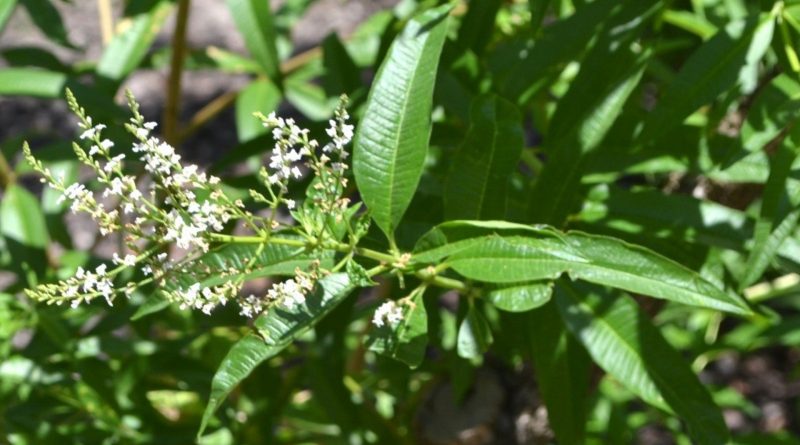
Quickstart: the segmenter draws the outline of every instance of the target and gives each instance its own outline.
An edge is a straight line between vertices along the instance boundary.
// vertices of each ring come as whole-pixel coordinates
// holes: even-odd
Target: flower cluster
[[[394,301],[390,300],[385,302],[375,310],[372,321],[375,326],[382,327],[388,323],[392,327],[397,326],[403,319],[403,310],[401,306]]]
[[[112,268],[102,263],[93,272],[79,269],[75,275],[58,283],[42,285],[26,292],[31,298],[59,305],[67,302],[74,307],[101,296],[111,305],[119,294],[130,296],[135,289],[149,283],[156,283],[167,299],[183,309],[195,309],[208,314],[231,301],[238,303],[242,316],[254,317],[276,304],[290,309],[304,303],[318,279],[318,262],[311,262],[307,271],[297,269],[293,278],[277,283],[262,296],[239,296],[245,278],[257,264],[256,255],[245,265],[210,265],[202,259],[217,245],[232,237],[224,234],[234,227],[251,231],[260,251],[280,231],[293,231],[298,238],[323,240],[334,237],[328,233],[311,233],[311,229],[324,232],[326,227],[307,223],[303,214],[295,215],[298,225],[279,223],[276,217],[281,205],[293,210],[297,205],[288,195],[290,180],[299,179],[309,170],[315,175],[313,192],[308,194],[323,215],[335,208],[338,215],[346,210],[348,201],[343,196],[347,181],[345,177],[347,153],[344,148],[353,137],[353,126],[348,124],[343,100],[327,130],[331,142],[322,147],[291,119],[259,115],[264,125],[272,130],[275,144],[270,153],[267,167],[261,169],[259,177],[267,193],[249,190],[254,203],[268,203],[267,216],[256,215],[242,200],[230,198],[222,189],[220,178],[207,174],[195,165],[184,165],[174,147],[152,135],[157,124],[145,121],[132,95],[128,95],[132,117],[125,127],[135,140],[130,150],[135,159],[129,161],[124,153],[112,154],[113,142],[103,137],[105,125],[96,124],[68,91],[68,103],[79,120],[81,143],[72,143],[77,159],[93,171],[102,189],[95,192],[82,183],[67,184],[36,159],[26,144],[24,148],[26,159],[51,187],[63,193],[60,199],[70,201],[71,212],[87,212],[97,224],[102,235],[121,233],[126,251],[113,253]],[[124,268],[137,268],[143,278],[120,287],[114,287],[114,281]],[[141,165],[146,175],[139,177],[126,173],[131,165]]]
[[[286,308],[291,310],[296,306],[304,304],[306,297],[314,288],[316,277],[315,273],[306,273],[298,269],[295,272],[295,277],[279,283],[274,284],[262,299],[251,294],[240,302],[241,309],[240,314],[248,317],[252,317],[262,312],[269,306],[275,304],[279,304]]]

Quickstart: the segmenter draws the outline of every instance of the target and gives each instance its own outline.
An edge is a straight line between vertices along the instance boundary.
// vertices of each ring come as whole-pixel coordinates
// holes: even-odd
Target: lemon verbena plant
[[[587,443],[587,408],[594,384],[617,405],[637,397],[647,405],[648,418],[669,418],[670,428],[698,444],[718,445],[731,440],[721,409],[697,374],[710,361],[725,319],[737,326],[765,327],[775,318],[746,295],[773,263],[797,257],[794,244],[780,250],[797,224],[797,210],[783,229],[769,216],[780,208],[796,152],[789,145],[793,120],[780,125],[752,124],[753,141],[781,147],[779,161],[759,176],[770,191],[756,229],[746,224],[748,216],[686,196],[674,200],[655,188],[655,178],[677,165],[688,171],[697,159],[668,151],[685,143],[677,135],[694,137],[704,174],[724,177],[724,168],[750,156],[715,153],[713,140],[735,95],[718,109],[707,105],[730,91],[758,92],[758,63],[770,45],[756,43],[768,38],[784,5],[781,1],[734,26],[699,25],[704,41],[677,74],[659,57],[690,44],[682,40],[665,46],[657,39],[663,23],[686,23],[684,13],[669,14],[669,2],[566,2],[557,24],[540,29],[545,15],[520,14],[518,2],[473,2],[437,6],[405,18],[390,47],[374,44],[379,66],[368,92],[352,86],[353,110],[344,95],[335,109],[325,109],[323,140],[291,118],[255,113],[271,143],[245,193],[197,166],[184,163],[174,147],[158,138],[156,123],[148,122],[129,93],[130,118],[124,125],[134,142],[130,148],[106,137],[111,122],[96,122],[69,92],[66,98],[81,127],[73,152],[94,176],[86,183],[66,182],[24,146],[25,159],[74,211],[90,214],[101,235],[118,238],[120,249],[99,265],[78,268],[71,277],[27,289],[28,298],[49,304],[77,307],[99,301],[112,306],[144,292],[159,301],[212,316],[233,305],[242,317],[228,335],[232,344],[214,375],[199,432],[219,424],[215,414],[230,393],[259,365],[315,335],[337,352],[338,377],[312,375],[310,386],[342,416],[382,390],[372,376],[367,350],[415,368],[440,351],[456,384],[491,352],[500,351],[517,364],[531,357],[550,426],[559,443]],[[338,422],[351,444],[408,438],[408,425],[388,425],[395,406],[385,396],[379,421],[371,404],[359,420]],[[680,328],[660,329],[654,315],[708,322],[701,339],[680,337]],[[261,51],[259,64],[275,68],[261,74],[253,91],[267,92],[282,81],[280,67],[270,65],[273,51]],[[259,2],[230,1],[246,26],[251,12],[268,25],[271,12]],[[537,148],[528,147],[529,115],[543,128]],[[691,365],[674,344],[696,344],[702,352]],[[784,78],[781,92],[768,90],[774,100],[800,88]],[[663,209],[688,209],[692,216],[674,222]],[[655,101],[649,87],[670,80],[664,96]],[[590,375],[592,361],[610,378],[600,383]],[[325,56],[348,53],[331,39]],[[246,423],[246,415],[228,411],[227,422]],[[467,9],[454,41],[452,20]],[[360,381],[344,376],[345,370],[368,375]],[[299,390],[293,406],[301,406],[308,394]],[[260,290],[251,283],[266,277],[270,285]],[[629,185],[636,181],[655,189],[643,192]],[[730,225],[728,233],[715,232],[720,220]],[[754,241],[740,234],[749,227],[758,235]],[[394,382],[410,375],[387,370]],[[499,32],[483,15],[498,16]],[[753,101],[762,116],[772,107]],[[255,404],[246,411],[256,416],[263,407]],[[315,369],[329,370],[318,356]],[[380,285],[373,293],[355,291]],[[605,408],[597,401],[595,417]]]

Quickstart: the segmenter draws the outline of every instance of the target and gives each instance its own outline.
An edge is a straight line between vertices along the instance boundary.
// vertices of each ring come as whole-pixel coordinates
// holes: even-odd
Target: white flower
[[[382,304],[375,312],[372,320],[373,324],[379,327],[383,327],[388,322],[393,328],[403,320],[403,313],[402,308],[393,301],[387,301]]]
[[[120,258],[120,256],[115,252],[113,255],[112,260],[115,264],[129,266],[134,266],[136,262],[136,256],[131,254],[127,254],[124,258]]]
[[[110,159],[107,163],[103,168],[106,173],[109,173],[121,166],[121,161],[125,158],[125,154],[120,154]]]
[[[90,139],[94,137],[96,133],[106,128],[106,126],[102,124],[99,124],[95,126],[87,129],[80,135],[80,139]]]

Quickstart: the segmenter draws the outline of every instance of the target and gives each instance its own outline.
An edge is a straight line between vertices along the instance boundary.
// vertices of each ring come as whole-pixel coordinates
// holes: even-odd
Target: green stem
[[[377,261],[382,264],[368,271],[372,275],[384,272],[397,262],[397,257],[367,248],[356,247],[340,242],[326,242],[320,246],[324,248],[347,254],[354,254]],[[241,236],[213,233],[209,235],[212,240],[220,242],[236,244],[259,244],[270,243],[287,246],[308,248],[314,247],[315,243],[299,239],[286,238],[274,236],[267,237],[259,236]],[[467,291],[470,287],[462,281],[437,275],[442,270],[429,268],[413,271],[413,274],[422,280],[432,285],[444,288],[462,291]]]

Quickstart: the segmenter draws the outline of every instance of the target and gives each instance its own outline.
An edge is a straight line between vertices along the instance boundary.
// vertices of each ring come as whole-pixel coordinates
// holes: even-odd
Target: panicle
[[[253,215],[241,200],[233,200],[222,191],[220,178],[203,172],[197,165],[183,163],[175,148],[155,136],[156,123],[146,121],[130,91],[127,96],[132,116],[124,126],[135,138],[129,158],[123,153],[111,154],[116,144],[102,135],[107,126],[93,121],[68,90],[66,100],[79,121],[80,133],[72,147],[78,159],[95,174],[100,190],[93,190],[82,183],[66,183],[35,158],[26,143],[23,148],[26,159],[51,187],[62,193],[58,202],[69,201],[71,211],[88,213],[97,224],[102,236],[120,231],[126,251],[114,253],[109,266],[102,264],[93,270],[80,269],[71,277],[56,283],[42,285],[26,292],[31,298],[53,304],[67,303],[73,307],[102,296],[110,306],[118,295],[130,296],[143,282],[155,282],[169,299],[183,309],[196,309],[208,314],[234,300],[243,316],[255,317],[277,304],[289,310],[305,303],[318,278],[318,271],[311,265],[309,271],[296,270],[295,276],[275,284],[262,296],[239,296],[244,278],[254,264],[211,266],[199,260],[219,241],[218,236],[236,220],[267,239],[270,233],[281,228],[274,217],[277,206],[284,205],[290,210],[298,208],[298,203],[287,196],[290,181],[300,179],[309,171],[316,175],[310,196],[320,215],[332,215],[339,220],[350,202],[342,196],[347,185],[345,160],[348,156],[345,146],[353,139],[354,127],[348,123],[347,99],[343,96],[326,131],[331,140],[323,147],[291,118],[257,115],[270,131],[275,141],[265,166],[258,174],[269,193],[249,190],[254,202],[268,204],[273,214],[269,218]],[[123,269],[136,267],[145,279],[115,288],[114,281]],[[128,162],[140,163],[148,176],[139,178],[125,172]],[[385,313],[375,320],[394,322],[402,313],[383,308]],[[205,279],[212,276],[227,278],[222,284],[204,285]],[[185,286],[177,286],[174,277],[180,277]]]

